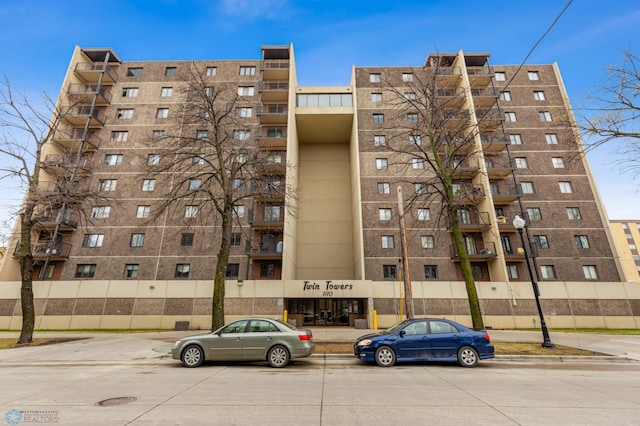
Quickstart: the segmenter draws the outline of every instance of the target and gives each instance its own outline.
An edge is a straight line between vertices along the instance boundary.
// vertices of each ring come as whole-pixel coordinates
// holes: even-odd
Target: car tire
[[[200,346],[196,345],[189,345],[182,351],[181,358],[182,363],[184,367],[190,368],[194,368],[200,366],[204,361],[204,351]]]
[[[387,346],[380,346],[376,351],[374,356],[376,364],[381,367],[389,367],[393,366],[396,362],[396,355],[393,349]]]
[[[270,366],[274,368],[283,368],[289,363],[290,357],[289,352],[284,346],[278,345],[273,347],[268,351],[267,358]]]
[[[473,347],[469,346],[463,346],[458,350],[457,355],[459,365],[463,367],[470,368],[478,366],[479,358],[478,353]]]

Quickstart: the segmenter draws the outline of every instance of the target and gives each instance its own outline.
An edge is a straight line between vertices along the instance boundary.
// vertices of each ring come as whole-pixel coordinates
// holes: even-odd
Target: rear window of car
[[[433,334],[457,333],[459,331],[454,326],[447,322],[441,321],[430,321],[430,332]]]
[[[267,321],[257,320],[252,320],[249,330],[249,332],[276,332],[280,331],[275,325]]]

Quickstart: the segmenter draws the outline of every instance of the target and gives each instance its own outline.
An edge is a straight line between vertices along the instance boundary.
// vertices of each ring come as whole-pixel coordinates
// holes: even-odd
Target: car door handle
[[[236,337],[235,341],[236,339],[236,341],[240,341],[243,339],[240,337]]]
[[[267,335],[266,340],[271,340],[274,338],[272,336],[268,336]]]

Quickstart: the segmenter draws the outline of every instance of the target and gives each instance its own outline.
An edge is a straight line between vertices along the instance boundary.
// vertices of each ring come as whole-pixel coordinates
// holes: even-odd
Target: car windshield
[[[412,320],[405,320],[395,324],[384,331],[387,333],[393,333],[398,330],[404,327],[407,323],[411,321]]]

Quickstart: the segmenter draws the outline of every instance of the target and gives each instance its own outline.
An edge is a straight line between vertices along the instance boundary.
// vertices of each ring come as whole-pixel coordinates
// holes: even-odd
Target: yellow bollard
[[[377,311],[375,310],[373,310],[373,329],[376,330],[378,329],[377,315]]]
[[[283,315],[283,322],[287,322],[288,312],[287,310],[284,310]]]

